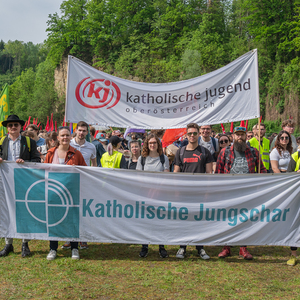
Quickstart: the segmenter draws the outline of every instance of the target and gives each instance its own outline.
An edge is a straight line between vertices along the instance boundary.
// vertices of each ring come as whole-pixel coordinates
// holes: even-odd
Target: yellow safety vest
[[[292,158],[292,160],[293,158],[296,163],[296,165],[294,171],[298,171],[300,166],[300,161],[298,153],[298,151],[297,151],[291,155]]]
[[[101,160],[101,166],[105,168],[120,168],[121,161],[122,157],[122,153],[121,153],[117,151],[113,151],[113,154],[110,156],[107,151],[102,155]]]
[[[260,148],[260,152],[264,166],[268,171],[270,168],[270,147],[270,142],[267,138],[263,137],[263,140],[262,145]],[[259,152],[259,141],[254,137],[248,141],[250,145],[250,146],[256,148]]]

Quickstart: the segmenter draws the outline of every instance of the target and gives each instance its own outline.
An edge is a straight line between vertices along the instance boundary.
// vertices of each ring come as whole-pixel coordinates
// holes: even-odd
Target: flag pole
[[[258,169],[258,173],[260,173],[261,157],[260,152],[261,154],[260,148],[261,150],[261,144],[260,129],[260,125],[261,121],[260,119],[262,118],[258,118],[258,123],[259,139],[259,162]]]

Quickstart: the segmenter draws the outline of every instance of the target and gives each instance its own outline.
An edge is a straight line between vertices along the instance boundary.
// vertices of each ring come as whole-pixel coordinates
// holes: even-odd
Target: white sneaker
[[[186,251],[184,248],[179,248],[179,250],[177,252],[176,257],[182,259],[186,258],[185,257]]]
[[[80,258],[78,249],[73,249],[72,252],[72,259],[77,260],[81,259]]]
[[[56,258],[57,254],[58,253],[54,250],[50,250],[49,254],[47,256],[47,260],[54,260]]]
[[[202,259],[206,260],[210,259],[210,256],[207,255],[204,249],[202,249],[198,252],[199,254],[199,255]]]

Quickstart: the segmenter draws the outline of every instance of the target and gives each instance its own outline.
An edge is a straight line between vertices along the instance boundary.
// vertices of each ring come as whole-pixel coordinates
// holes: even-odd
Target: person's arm
[[[93,167],[97,167],[97,163],[96,158],[92,158],[94,159],[91,159],[91,166]]]
[[[278,161],[276,160],[271,160],[271,166],[274,173],[280,173],[280,171],[278,167]]]
[[[211,174],[213,169],[213,163],[211,162],[212,163],[207,163],[206,166],[206,172],[207,174]]]
[[[174,165],[174,171],[172,172],[180,172],[181,171],[179,166],[178,165]]]
[[[179,148],[176,153],[175,155],[174,162],[174,168],[173,172],[181,172],[180,163],[180,154],[181,148]]]
[[[271,167],[274,173],[280,173],[278,160],[280,159],[279,153],[278,153],[277,149],[273,149],[270,154],[270,159]],[[262,159],[261,160],[262,162]]]

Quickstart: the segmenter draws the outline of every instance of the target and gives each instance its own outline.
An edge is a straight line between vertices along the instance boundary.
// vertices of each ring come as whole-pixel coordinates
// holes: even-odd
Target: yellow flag
[[[9,115],[10,115],[9,98],[8,89],[8,85],[6,84],[3,89],[2,93],[0,95],[0,137],[4,136],[7,132],[5,127],[2,126],[2,121],[6,120]]]

